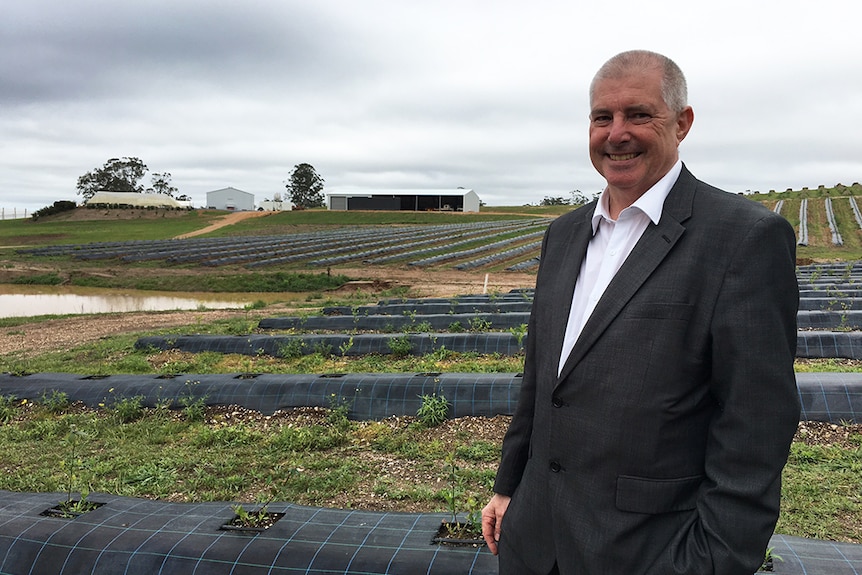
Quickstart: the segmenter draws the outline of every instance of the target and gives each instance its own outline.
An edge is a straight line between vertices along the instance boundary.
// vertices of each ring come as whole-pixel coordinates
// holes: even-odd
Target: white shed
[[[289,201],[264,200],[260,202],[258,207],[258,211],[289,211],[293,210],[293,204]]]
[[[255,209],[254,204],[254,195],[250,193],[231,187],[207,192],[207,205],[208,209],[239,211],[252,211]]]
[[[164,194],[143,193],[135,192],[122,192],[98,191],[91,197],[85,201],[85,205],[94,206],[116,206],[146,208],[168,208],[179,209],[190,207],[187,203],[176,200],[172,197]]]
[[[480,205],[479,196],[471,189],[459,188],[455,189],[355,189],[326,192],[327,207],[331,210],[378,210],[401,211],[449,211],[478,212]]]

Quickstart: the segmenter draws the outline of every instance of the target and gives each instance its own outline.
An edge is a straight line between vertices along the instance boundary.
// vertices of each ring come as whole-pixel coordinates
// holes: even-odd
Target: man
[[[678,148],[694,122],[683,74],[672,61],[656,53],[636,51],[616,55],[599,70],[591,85],[589,145],[592,163],[608,184],[598,200],[553,221],[545,235],[531,316],[519,403],[506,436],[492,499],[483,511],[483,533],[491,551],[499,554],[501,575],[720,575],[751,575],[761,563],[779,512],[780,476],[800,414],[793,367],[798,291],[795,275],[795,234],[787,221],[757,203],[699,182],[679,161]]]

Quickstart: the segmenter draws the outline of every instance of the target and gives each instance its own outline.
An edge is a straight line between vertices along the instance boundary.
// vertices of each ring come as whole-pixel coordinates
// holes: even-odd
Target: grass
[[[277,272],[264,273],[256,272],[244,272],[184,275],[178,274],[165,275],[157,273],[142,275],[119,275],[111,277],[97,276],[73,277],[70,281],[72,286],[167,291],[206,292],[230,293],[253,292],[269,293],[274,292],[310,292],[335,288],[344,284],[351,279],[344,275]]]
[[[188,212],[177,212],[168,217],[153,219],[137,219],[99,220],[97,225],[93,225],[93,221],[64,221],[58,217],[49,217],[34,221],[30,219],[6,220],[0,221],[0,245],[15,246],[37,246],[112,241],[121,239],[125,241],[166,239],[197,230],[224,216],[225,212],[203,211],[190,211]]]
[[[84,410],[72,403],[63,409],[5,398],[0,403],[0,414],[8,414],[0,430],[0,489],[29,492],[66,492],[69,480],[68,460],[71,434],[83,439],[76,443],[75,491],[113,493],[125,496],[184,502],[213,501],[290,501],[305,505],[433,512],[451,511],[452,469],[457,469],[458,512],[470,512],[468,501],[479,508],[490,496],[502,438],[476,437],[453,422],[430,428],[417,418],[393,418],[382,421],[349,422],[339,410],[316,410],[302,417],[249,415],[231,407],[228,411],[209,410],[205,422],[187,417],[183,411],[159,407],[132,411],[121,402],[134,403],[134,398],[121,398],[99,410]],[[784,475],[781,518],[776,532],[790,535],[862,543],[862,501],[858,496],[858,478],[862,468],[862,435],[851,435],[852,448],[810,445],[794,441]]]
[[[107,398],[103,409],[94,412],[67,405],[49,393],[39,401],[0,397],[0,489],[43,492],[66,490],[69,480],[68,457],[71,431],[86,439],[77,446],[76,489],[174,501],[248,501],[287,500],[310,505],[352,507],[374,500],[377,509],[448,511],[447,459],[453,452],[465,498],[483,503],[489,496],[500,443],[466,435],[445,437],[447,422],[436,429],[407,418],[380,422],[347,422],[336,407],[326,415],[309,421],[228,417],[210,412],[204,417],[199,403],[143,410],[135,398]],[[332,357],[325,351],[289,358],[137,351],[133,347],[139,334],[107,337],[89,344],[54,352],[0,357],[0,370],[12,372],[64,372],[85,374],[150,373],[522,372],[523,357],[436,352],[425,356]],[[777,531],[787,534],[862,543],[862,511],[858,494],[862,436],[854,436],[854,444],[842,448],[794,443],[784,475],[783,512]],[[160,239],[199,229],[223,214],[211,212],[193,212],[161,221],[137,220],[78,222],[13,220],[0,222],[0,244],[11,246],[105,241],[113,238]],[[312,210],[254,218],[211,235],[261,235],[287,233],[313,227],[359,225],[432,224],[511,218],[522,214],[555,216],[573,209],[569,206],[487,208],[503,214],[357,213]],[[155,264],[122,265],[138,273],[120,274],[106,286],[143,288],[156,282],[160,290],[209,291],[288,291],[290,283],[316,277],[286,278],[295,274],[246,272],[240,268],[197,274],[174,273],[171,280]],[[816,199],[860,192],[854,188],[763,195],[766,203],[785,196],[785,218],[798,225],[799,196],[809,197],[810,246],[798,248],[798,257],[829,261],[862,259],[862,235],[841,201],[833,203],[846,246],[838,248],[825,243],[828,229]],[[243,334],[255,331],[256,318],[252,312],[233,320],[193,325],[195,333]],[[828,359],[797,361],[796,371],[862,371],[860,362]],[[0,328],[10,335],[35,328],[48,317],[0,319]],[[345,302],[321,301],[325,286],[303,285],[301,291],[318,291],[315,305],[368,303],[383,294],[356,294]],[[38,271],[19,281],[49,285],[65,278],[59,273]],[[44,259],[64,271],[86,271],[88,264]],[[188,333],[189,326],[156,333]],[[73,280],[94,275],[71,273]]]
[[[811,445],[797,442],[792,445],[788,463],[784,471],[782,493],[782,512],[777,531],[802,537],[831,540],[842,540],[862,543],[862,500],[859,496],[859,478],[862,471],[862,435],[856,435],[850,438],[856,445],[851,448]]]
[[[431,437],[424,426],[409,421],[353,422],[317,412],[317,417],[307,421],[260,417],[237,421],[235,415],[211,413],[209,422],[187,421],[180,412],[155,407],[121,423],[112,409],[84,410],[72,405],[67,413],[53,413],[38,405],[17,403],[12,420],[0,426],[0,489],[37,492],[66,491],[70,475],[62,463],[68,458],[70,433],[87,439],[77,444],[76,486],[90,492],[108,492],[126,496],[175,501],[247,501],[278,500],[310,505],[357,507],[379,498],[384,505],[439,511],[447,509],[442,461],[450,447],[445,441],[454,441],[466,493],[480,501],[488,498],[500,447],[466,437],[441,440],[442,434]],[[393,460],[410,471],[410,476],[399,480],[391,473]]]
[[[133,349],[139,335],[121,335],[102,338],[98,341],[66,350],[49,352],[26,357],[19,354],[0,355],[0,371],[15,373],[36,373],[51,372],[96,375],[118,374],[223,373],[251,372],[258,373],[367,373],[456,372],[487,373],[514,373],[523,371],[523,356],[508,356],[496,354],[460,353],[447,350],[439,350],[423,356],[405,355],[396,357],[373,354],[361,356],[330,356],[323,349],[306,355],[290,354],[286,357],[252,356],[212,352],[192,353],[174,351],[154,353]],[[196,326],[196,333],[219,332],[202,326]]]

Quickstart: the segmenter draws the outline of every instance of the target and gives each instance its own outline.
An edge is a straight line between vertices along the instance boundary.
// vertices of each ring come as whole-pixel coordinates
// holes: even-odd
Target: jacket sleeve
[[[710,331],[712,358],[710,389],[719,407],[709,426],[705,464],[706,479],[699,492],[696,515],[677,536],[668,551],[675,573],[713,573],[717,575],[737,575],[758,569],[779,514],[781,475],[799,419],[800,407],[793,365],[796,347],[796,318],[799,296],[795,272],[795,235],[787,220],[768,214],[752,225],[730,259],[717,301]]]
[[[502,495],[511,496],[519,484],[529,457],[535,407],[536,387],[536,358],[535,297],[529,320],[525,350],[525,363],[516,410],[503,441],[501,459],[492,491]],[[550,228],[544,236],[541,253],[545,254]],[[541,261],[535,288],[539,289],[538,278],[542,277]]]

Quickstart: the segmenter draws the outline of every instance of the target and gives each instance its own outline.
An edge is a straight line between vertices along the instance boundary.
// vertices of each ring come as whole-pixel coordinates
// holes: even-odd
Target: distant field
[[[25,219],[0,221],[0,247],[26,245],[30,246],[86,243],[90,242],[168,239],[200,229],[225,216],[228,212],[201,210],[182,212],[158,210],[97,210],[77,209],[74,214],[62,214],[37,220]],[[266,217],[249,219],[235,225],[212,232],[208,237],[231,235],[276,235],[306,230],[310,227],[342,227],[353,226],[439,224],[505,220],[558,215],[573,208],[570,206],[553,206],[544,208],[530,208],[529,212],[518,213],[522,208],[488,208],[488,213],[413,212],[347,212],[323,210],[310,210],[274,213]]]
[[[23,246],[40,246],[138,240],[165,240],[202,229],[223,217],[228,213],[208,210],[185,212],[164,212],[145,210],[91,210],[79,209],[70,214],[62,214],[37,221],[26,219],[0,221],[0,257],[16,257],[12,249]],[[480,213],[416,212],[346,212],[321,209],[276,213],[264,217],[247,219],[234,225],[223,227],[199,237],[281,236],[342,228],[440,225],[540,218],[550,220],[571,210],[575,206],[484,206]],[[852,203],[858,195],[862,205],[862,185],[855,184],[851,186],[751,195],[751,199],[773,210],[781,202],[780,212],[794,227],[799,235],[801,204],[807,199],[808,245],[797,247],[797,256],[803,260],[822,261],[849,261],[862,259],[862,216],[857,214]],[[826,207],[827,200],[831,202],[835,225],[844,245],[834,245]]]

